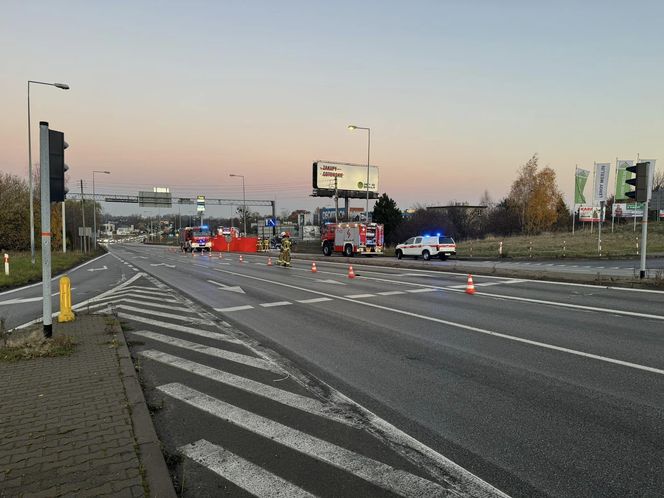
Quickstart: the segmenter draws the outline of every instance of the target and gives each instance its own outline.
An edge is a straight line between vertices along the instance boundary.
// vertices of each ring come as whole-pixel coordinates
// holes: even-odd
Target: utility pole
[[[49,339],[52,335],[52,315],[51,292],[51,224],[50,199],[50,178],[49,135],[49,126],[47,122],[40,122],[40,169],[41,199],[41,208],[42,276],[43,324],[43,336]]]
[[[84,200],[83,183],[82,179],[80,180],[81,196],[82,221],[83,228],[82,241],[82,250],[85,254],[87,252],[87,248],[85,232],[86,232],[85,217]]]
[[[338,224],[338,178],[336,175],[334,179],[335,183],[335,224]]]

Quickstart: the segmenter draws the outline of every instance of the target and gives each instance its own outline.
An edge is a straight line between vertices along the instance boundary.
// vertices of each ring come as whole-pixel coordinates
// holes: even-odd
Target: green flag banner
[[[585,186],[589,175],[589,170],[585,170],[577,168],[575,176],[575,193],[574,200],[575,204],[586,204],[584,193]]]
[[[617,163],[616,180],[615,197],[615,201],[627,199],[626,192],[629,192],[631,190],[631,186],[626,183],[626,181],[632,178],[633,174],[630,172],[626,171],[626,168],[634,165],[634,161],[630,160],[618,160]]]

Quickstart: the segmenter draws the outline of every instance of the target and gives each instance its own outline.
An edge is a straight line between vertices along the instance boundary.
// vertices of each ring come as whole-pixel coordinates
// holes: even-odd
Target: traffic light
[[[64,160],[64,151],[68,146],[64,139],[64,133],[53,130],[49,130],[49,158],[50,180],[50,202],[63,202],[68,191],[65,187],[65,172],[69,169]]]
[[[632,178],[626,181],[627,184],[635,186],[635,190],[627,192],[625,195],[629,198],[633,199],[637,202],[646,202],[649,197],[648,187],[649,185],[648,176],[649,162],[642,162],[632,166],[628,166],[626,170],[636,175]]]

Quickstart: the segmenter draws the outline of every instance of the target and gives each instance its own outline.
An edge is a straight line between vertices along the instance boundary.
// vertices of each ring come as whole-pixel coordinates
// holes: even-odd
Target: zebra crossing
[[[501,496],[498,491],[320,381],[297,369],[290,363],[151,276],[139,272],[121,286],[86,303],[91,312],[116,314],[121,320],[135,364],[139,366],[148,403],[162,407],[154,413],[154,424],[168,453],[179,455],[171,471],[182,495],[219,494],[250,494],[256,496],[433,496],[466,495]],[[285,305],[277,301],[270,306]]]

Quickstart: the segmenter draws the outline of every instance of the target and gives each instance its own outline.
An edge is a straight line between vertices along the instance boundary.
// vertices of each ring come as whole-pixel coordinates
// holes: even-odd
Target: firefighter
[[[285,267],[291,267],[291,246],[292,244],[290,239],[290,235],[287,231],[282,234],[281,250],[280,254],[279,263]]]

